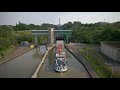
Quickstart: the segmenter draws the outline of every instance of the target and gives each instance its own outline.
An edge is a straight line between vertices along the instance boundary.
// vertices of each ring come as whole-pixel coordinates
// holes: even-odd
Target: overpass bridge
[[[60,38],[64,40],[65,43],[69,43],[70,38],[72,33],[72,30],[54,30],[54,28],[50,28],[47,30],[31,30],[31,32],[34,36],[35,34],[35,44],[37,44],[38,43],[37,38],[38,35],[48,35],[48,43],[50,44],[54,44],[58,38],[59,40]]]

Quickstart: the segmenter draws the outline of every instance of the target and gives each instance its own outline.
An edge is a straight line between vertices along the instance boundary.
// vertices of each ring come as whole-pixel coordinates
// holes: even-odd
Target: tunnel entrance
[[[64,40],[65,36],[64,38],[64,35],[57,35],[55,38],[56,42],[58,40]]]

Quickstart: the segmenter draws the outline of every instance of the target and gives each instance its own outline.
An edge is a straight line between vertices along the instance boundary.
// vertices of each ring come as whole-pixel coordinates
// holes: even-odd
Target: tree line
[[[0,28],[0,51],[2,51],[10,47],[11,46],[15,46],[19,44],[21,42],[26,40],[30,42],[33,42],[34,38],[31,34],[29,30],[38,29],[36,30],[41,30],[46,29],[46,30],[51,27],[57,30],[60,28],[61,29],[65,30],[69,30],[69,29],[73,30],[72,35],[70,41],[71,42],[81,43],[79,42],[90,44],[98,44],[102,41],[120,41],[120,22],[116,22],[112,23],[102,22],[86,24],[82,24],[82,23],[78,21],[73,21],[75,22],[69,22],[64,24],[59,27],[58,25],[49,24],[47,23],[43,23],[42,25],[38,25],[30,24],[28,25],[20,22],[14,26],[10,25],[1,25]],[[40,43],[45,40],[47,40],[47,36],[43,36],[45,37],[39,37],[39,38],[38,42]],[[28,30],[27,31],[27,32],[24,31]]]
[[[38,30],[46,30],[50,27],[57,29],[58,29],[58,25],[48,24],[49,23],[44,23],[41,25],[27,24],[26,24],[19,22],[19,24],[15,24],[17,25],[13,26],[13,28],[15,31],[26,30],[35,30],[33,29]]]
[[[43,29],[47,30],[50,27],[54,28],[56,30],[61,29],[66,30],[70,29],[73,30],[72,36],[70,40],[72,41],[70,42],[74,42],[78,43],[80,42],[90,44],[98,44],[102,41],[120,41],[120,22],[109,23],[107,22],[100,22],[87,24],[83,24],[79,21],[75,21],[73,22],[69,22],[62,25],[60,27],[57,25],[52,24],[44,23],[41,25],[37,25],[31,24],[27,25],[23,23],[19,22],[19,24],[15,24],[17,25],[12,28],[16,31],[23,30],[34,30],[32,29],[41,30],[45,30]]]
[[[92,24],[94,23],[88,24],[83,24],[80,22],[75,22],[71,23],[73,22],[69,22],[63,25],[62,26],[63,29],[69,29],[73,30],[71,40],[71,42],[81,43],[79,42],[90,44],[100,44],[101,41],[120,41],[120,22],[109,23],[107,22],[100,22],[96,23]]]

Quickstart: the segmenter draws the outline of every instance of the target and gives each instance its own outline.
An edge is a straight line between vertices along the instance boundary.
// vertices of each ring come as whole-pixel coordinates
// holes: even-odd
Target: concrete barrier
[[[44,62],[44,61],[50,50],[54,48],[56,46],[51,46],[53,47],[48,47],[46,52],[44,56],[38,66],[31,78],[37,78],[37,75],[41,67]]]
[[[116,61],[120,62],[120,48],[116,48],[112,46],[107,44],[107,42],[101,42],[101,52],[110,58]]]

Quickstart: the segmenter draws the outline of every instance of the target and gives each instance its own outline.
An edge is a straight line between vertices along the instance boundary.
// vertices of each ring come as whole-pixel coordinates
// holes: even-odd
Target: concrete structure
[[[48,35],[48,43],[50,44],[54,44],[56,42],[56,38],[61,36],[65,36],[64,42],[65,41],[67,44],[69,41],[70,37],[72,33],[72,30],[55,30],[52,28],[47,29],[49,30],[31,30],[31,32],[34,36],[35,34],[35,44],[37,44],[37,36],[40,35]]]
[[[47,50],[44,56],[39,64],[31,78],[37,78],[38,73],[41,67],[44,62],[46,57],[50,51],[50,50],[54,48],[56,46],[51,46],[53,47],[47,47]]]
[[[22,43],[21,41],[21,45],[28,45],[28,41],[23,41]]]
[[[48,31],[48,40],[49,44],[54,44],[54,32],[53,28],[49,28]]]
[[[48,35],[48,30],[31,30],[32,33],[35,37],[35,44],[38,44],[38,39],[37,41],[38,35]],[[41,32],[41,33],[40,34],[40,32]]]
[[[117,48],[112,46],[108,44],[108,42],[101,42],[101,52],[112,59],[116,61],[120,62],[120,48]],[[109,43],[110,43],[111,42],[109,42]],[[114,43],[115,43],[115,42],[114,41]],[[119,44],[120,44],[120,43],[119,42]]]
[[[69,40],[71,36],[72,32],[72,30],[54,30],[54,37],[55,39],[58,35],[58,37],[61,36],[62,37],[63,36],[64,37],[65,35],[64,42],[69,43]]]

